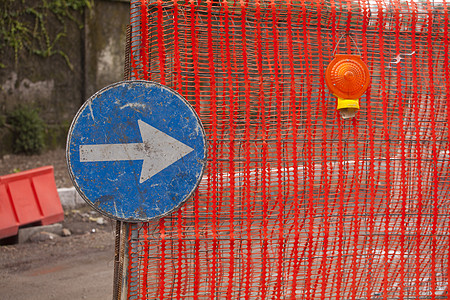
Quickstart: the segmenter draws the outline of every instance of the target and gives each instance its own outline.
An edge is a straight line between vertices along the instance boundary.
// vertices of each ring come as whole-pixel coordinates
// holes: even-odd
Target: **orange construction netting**
[[[131,79],[153,80],[173,88],[190,102],[202,119],[208,138],[208,162],[198,191],[180,210],[156,222],[127,225],[126,297],[130,299],[447,299],[449,282],[450,228],[450,144],[449,3],[445,1],[333,1],[240,1],[232,0],[162,1],[131,0]],[[357,54],[368,65],[371,78],[369,88],[359,101],[361,107],[354,118],[344,119],[336,109],[336,97],[331,94],[325,83],[325,71],[335,54]]]

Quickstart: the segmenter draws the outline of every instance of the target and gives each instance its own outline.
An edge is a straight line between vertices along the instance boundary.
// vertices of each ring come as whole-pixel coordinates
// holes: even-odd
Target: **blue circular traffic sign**
[[[101,213],[117,220],[136,222],[147,221],[167,215],[177,209],[193,194],[201,180],[206,162],[206,141],[204,128],[198,116],[189,103],[180,95],[171,89],[157,83],[146,81],[125,81],[113,84],[99,91],[86,101],[75,116],[69,131],[66,150],[66,154],[69,173],[76,189],[85,201]]]

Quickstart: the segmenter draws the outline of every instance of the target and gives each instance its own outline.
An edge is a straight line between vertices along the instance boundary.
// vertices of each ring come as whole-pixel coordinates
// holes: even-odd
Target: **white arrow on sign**
[[[138,119],[138,123],[143,143],[114,144],[84,145],[80,145],[80,162],[87,162],[112,161],[137,160],[143,160],[142,168],[140,178],[140,183],[144,182],[193,151],[194,149],[175,139],[163,132]]]

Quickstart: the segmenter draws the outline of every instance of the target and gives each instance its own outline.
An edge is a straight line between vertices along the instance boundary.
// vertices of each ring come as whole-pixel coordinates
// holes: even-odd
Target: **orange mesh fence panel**
[[[449,67],[449,4],[445,2],[365,1],[162,1],[131,0],[131,77],[159,82],[175,89],[189,101],[200,116],[208,136],[208,163],[198,192],[180,210],[156,222],[127,225],[127,298],[132,299],[428,299],[447,298],[448,289],[450,180],[449,167],[450,82]],[[325,70],[336,54],[358,54],[368,66],[371,78],[369,89],[360,99],[361,108],[354,118],[344,120],[336,109],[336,97],[331,94],[325,83]]]

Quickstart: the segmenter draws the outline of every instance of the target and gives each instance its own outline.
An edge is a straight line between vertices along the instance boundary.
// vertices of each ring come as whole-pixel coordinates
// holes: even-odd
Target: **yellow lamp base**
[[[337,98],[337,110],[339,110],[347,108],[360,109],[359,103],[359,99],[347,99]]]
[[[343,119],[350,119],[356,116],[357,111],[360,109],[359,103],[359,99],[344,99],[337,97],[337,109],[340,113]]]

